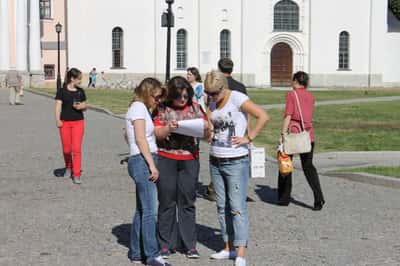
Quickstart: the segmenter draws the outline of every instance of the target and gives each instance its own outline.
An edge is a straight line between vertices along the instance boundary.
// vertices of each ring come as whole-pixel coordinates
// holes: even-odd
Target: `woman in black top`
[[[84,131],[84,117],[83,112],[87,109],[86,96],[84,91],[80,86],[82,79],[82,75],[81,71],[75,68],[73,68],[67,72],[66,80],[63,87],[57,90],[55,112],[56,124],[59,129],[63,148],[63,152],[65,163],[65,172],[64,176],[71,176],[74,184],[81,184],[81,148]]]

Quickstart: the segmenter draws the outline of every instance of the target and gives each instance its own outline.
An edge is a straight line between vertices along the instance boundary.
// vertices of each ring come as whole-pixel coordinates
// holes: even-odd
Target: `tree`
[[[389,0],[389,7],[396,17],[400,20],[400,0]]]

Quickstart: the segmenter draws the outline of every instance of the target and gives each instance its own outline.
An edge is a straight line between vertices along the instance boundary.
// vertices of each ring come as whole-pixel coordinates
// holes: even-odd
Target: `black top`
[[[241,83],[237,81],[231,77],[229,77],[231,76],[227,77],[228,85],[230,89],[230,90],[235,91],[241,92],[242,93],[246,95],[247,95],[247,90],[244,84]]]
[[[61,100],[62,101],[61,120],[70,121],[83,120],[84,118],[83,112],[81,110],[77,110],[73,107],[73,103],[76,102],[82,102],[86,101],[86,96],[84,90],[81,88],[77,88],[77,91],[70,91],[65,87],[62,88],[57,90],[57,91],[55,99],[57,100]]]

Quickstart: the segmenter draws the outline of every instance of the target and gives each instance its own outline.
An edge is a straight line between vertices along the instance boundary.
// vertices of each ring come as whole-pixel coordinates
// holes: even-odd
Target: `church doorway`
[[[271,86],[279,87],[280,86],[291,86],[291,81],[293,70],[293,53],[291,47],[285,43],[281,42],[274,45],[271,51]]]

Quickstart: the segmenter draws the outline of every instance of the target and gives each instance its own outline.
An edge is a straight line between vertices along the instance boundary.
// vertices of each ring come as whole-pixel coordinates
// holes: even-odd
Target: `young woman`
[[[229,89],[227,80],[223,73],[218,71],[212,71],[207,74],[205,82],[205,92],[209,97],[209,115],[212,124],[210,138],[211,145],[210,154],[210,172],[216,195],[218,218],[221,227],[221,231],[225,245],[225,249],[215,254],[211,255],[211,259],[229,259],[236,258],[235,263],[236,266],[246,266],[245,253],[248,242],[248,216],[246,203],[249,175],[250,170],[248,153],[249,149],[248,144],[252,142],[265,126],[269,118],[265,111],[254,103],[244,94]],[[255,118],[255,124],[247,134],[247,114]]]
[[[301,71],[294,74],[293,79],[293,90],[288,93],[286,99],[286,108],[284,118],[282,125],[282,132],[278,142],[282,143],[284,134],[285,134],[290,130],[294,133],[298,133],[301,126],[302,128],[299,109],[296,97],[297,96],[300,103],[302,115],[303,117],[305,130],[309,132],[312,144],[312,150],[308,153],[300,154],[300,157],[304,174],[314,194],[314,210],[321,210],[325,203],[317,171],[313,164],[313,155],[315,136],[312,121],[314,104],[315,100],[313,95],[307,90],[309,79],[309,77],[307,73]],[[289,205],[291,197],[292,183],[292,176],[291,174],[283,176],[279,173],[278,182],[278,190],[279,204],[285,206]]]
[[[72,177],[73,183],[76,184],[81,184],[81,155],[82,143],[84,132],[84,117],[83,112],[87,109],[86,96],[84,91],[80,86],[82,79],[82,72],[74,67],[68,71],[63,87],[57,90],[55,111],[56,125],[59,129],[63,148],[63,152],[65,164],[65,171],[64,176]]]
[[[145,259],[147,265],[156,266],[168,265],[159,254],[156,232],[157,198],[157,189],[155,184],[159,177],[159,173],[156,167],[157,159],[157,149],[153,123],[150,112],[155,108],[162,95],[161,83],[157,80],[152,78],[145,78],[135,90],[135,94],[128,111],[126,115],[126,134],[130,149],[130,157],[128,161],[128,171],[135,183],[136,187],[136,201],[137,205],[131,229],[130,248],[130,258],[133,263],[140,263]],[[144,248],[142,253],[141,246]]]
[[[167,83],[168,93],[164,106],[158,109],[158,113],[154,120],[158,147],[160,177],[158,184],[159,207],[158,214],[158,237],[161,250],[161,254],[164,258],[168,258],[171,252],[176,250],[180,241],[188,258],[198,258],[199,254],[196,248],[197,237],[196,232],[196,214],[195,201],[196,197],[195,188],[198,179],[199,171],[199,152],[196,138],[174,133],[178,126],[179,121],[199,118],[204,119],[204,129],[207,129],[208,123],[205,115],[200,106],[192,101],[193,97],[193,90],[188,81],[181,77],[174,77]]]
[[[199,104],[203,109],[204,110],[206,110],[206,99],[204,91],[204,85],[203,87],[201,76],[198,69],[195,67],[191,67],[187,69],[187,79],[194,91],[194,94],[193,101]]]

